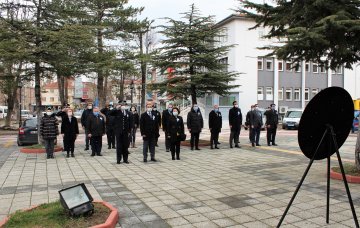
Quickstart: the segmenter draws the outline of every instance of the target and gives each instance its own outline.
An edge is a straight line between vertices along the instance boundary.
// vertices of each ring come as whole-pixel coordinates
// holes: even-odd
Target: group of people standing
[[[129,147],[135,148],[135,142],[137,129],[140,128],[140,132],[143,140],[143,161],[148,162],[148,152],[150,152],[150,161],[156,162],[155,153],[155,147],[158,146],[159,131],[161,127],[165,134],[165,144],[166,152],[171,152],[171,156],[172,160],[180,160],[180,143],[186,139],[184,127],[184,121],[180,115],[180,109],[169,104],[162,114],[157,110],[156,104],[149,102],[146,105],[146,111],[140,115],[137,111],[135,105],[130,108],[125,101],[118,103],[115,107],[106,103],[106,107],[100,110],[91,103],[88,103],[87,107],[83,112],[81,118],[81,124],[85,132],[85,150],[89,150],[91,145],[91,156],[102,156],[101,152],[102,148],[102,136],[107,135],[108,149],[116,149],[116,156],[117,164],[123,163],[129,163],[128,159]],[[68,104],[63,109],[55,115],[62,117],[61,132],[63,138],[64,150],[67,154],[66,157],[74,157],[75,141],[79,133],[78,124],[77,120],[73,115],[73,111]],[[45,141],[45,145],[47,149],[47,158],[53,158],[54,141],[59,133],[58,130],[58,123],[53,112],[49,108],[42,119],[40,126],[41,135]],[[191,150],[200,150],[199,145],[200,134],[204,126],[204,120],[199,107],[195,102],[192,106],[187,116],[187,127],[190,134],[190,142]],[[242,126],[243,119],[241,110],[238,106],[237,101],[233,101],[233,106],[229,111],[228,117],[230,130],[229,143],[230,148],[236,147],[241,149],[239,138]],[[253,147],[259,146],[260,131],[263,124],[262,114],[259,110],[257,104],[251,106],[251,110],[246,115],[246,120],[245,124],[249,129],[249,138]],[[222,115],[217,104],[209,114],[210,146],[211,149],[219,149],[219,137],[222,127]],[[275,139],[278,122],[278,114],[275,108],[275,104],[271,104],[269,108],[263,113],[266,117],[267,141],[268,146],[276,146]]]

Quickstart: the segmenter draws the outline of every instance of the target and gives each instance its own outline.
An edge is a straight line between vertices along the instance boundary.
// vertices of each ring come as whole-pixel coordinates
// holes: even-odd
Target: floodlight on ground
[[[93,199],[86,187],[84,183],[82,183],[77,185],[63,189],[59,191],[61,205],[68,211],[71,216],[88,215],[92,214],[94,211],[94,207],[92,203]]]

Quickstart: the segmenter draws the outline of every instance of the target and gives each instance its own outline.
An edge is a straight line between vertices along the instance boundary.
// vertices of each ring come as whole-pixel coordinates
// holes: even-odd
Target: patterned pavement
[[[309,161],[301,153],[297,144],[297,131],[278,131],[278,147],[266,147],[263,131],[261,142],[264,146],[253,148],[248,143],[247,131],[243,131],[241,137],[242,149],[228,149],[228,133],[225,129],[221,136],[220,150],[212,150],[205,148],[199,151],[192,151],[182,146],[180,161],[172,161],[169,153],[165,153],[163,135],[156,150],[157,162],[142,163],[142,148],[138,147],[130,150],[129,164],[116,165],[115,150],[108,150],[104,144],[102,157],[90,157],[88,152],[83,150],[83,136],[78,137],[75,158],[65,158],[64,153],[56,153],[56,159],[46,160],[44,154],[36,155],[18,153],[15,136],[0,136],[0,218],[19,209],[59,199],[58,190],[79,183],[85,183],[94,199],[101,199],[109,202],[119,209],[120,218],[119,226],[124,227],[275,227],[292,195]],[[343,182],[331,179],[330,224],[325,223],[326,195],[326,161],[316,161],[310,171],[284,222],[282,227],[354,227],[354,225]],[[356,135],[351,135],[340,151],[345,162],[353,162]],[[360,215],[360,185],[349,184],[357,214]],[[206,140],[210,136],[204,132],[201,137]],[[137,145],[142,145],[139,137]]]

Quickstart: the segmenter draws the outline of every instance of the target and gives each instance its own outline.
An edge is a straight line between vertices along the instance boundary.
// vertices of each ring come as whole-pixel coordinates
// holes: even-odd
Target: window
[[[220,32],[221,33],[217,36],[217,40],[221,43],[224,43],[228,41],[228,28],[224,27],[223,27]]]
[[[292,89],[291,88],[287,88],[286,91],[285,95],[285,99],[288,101],[291,101],[292,99]]]
[[[305,101],[309,101],[309,88],[305,88],[304,94],[305,98]]]
[[[228,57],[223,58],[219,59],[219,62],[222,66],[222,71],[224,72],[228,72]]]
[[[269,71],[273,71],[273,60],[271,59],[266,59],[266,70]]]
[[[313,62],[313,73],[318,73],[318,64],[314,64]]]
[[[278,100],[283,100],[283,88],[282,88],[278,90]]]
[[[263,70],[263,59],[261,58],[259,59],[258,60],[258,70]]]
[[[300,101],[300,90],[301,89],[297,88],[295,89],[294,90],[294,100],[296,101]]]
[[[278,62],[278,71],[283,71],[283,61],[282,60]]]
[[[312,89],[312,97],[313,97],[318,93],[318,89]]]
[[[220,96],[219,99],[219,106],[232,106],[233,101],[237,100],[236,99],[236,96],[234,95],[230,95],[228,96],[224,96],[226,97]]]
[[[310,63],[306,62],[308,63],[305,63],[305,70],[306,72],[310,72]]]
[[[50,97],[50,102],[54,102],[54,97]]]
[[[54,89],[50,89],[50,93],[54,93]]]
[[[213,102],[213,98],[210,94],[210,96],[207,96],[206,99],[206,106],[212,106],[213,104],[212,100]]]
[[[295,67],[295,71],[297,72],[301,72],[301,64],[300,63],[296,63],[294,67]]]
[[[342,67],[337,67],[339,68],[335,68],[337,69],[333,71],[333,74],[342,74]]]
[[[257,96],[258,100],[263,100],[264,98],[264,94],[263,87],[258,87],[258,89]]]
[[[271,87],[266,87],[266,100],[273,100],[273,88]]]
[[[285,69],[286,67],[286,71],[292,71],[292,66],[291,62],[288,62],[287,60],[286,64]]]
[[[320,73],[326,73],[326,69],[325,66],[321,65],[319,66],[320,70]]]

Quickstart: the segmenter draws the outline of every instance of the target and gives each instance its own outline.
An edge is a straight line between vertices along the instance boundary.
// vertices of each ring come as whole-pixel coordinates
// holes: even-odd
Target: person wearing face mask
[[[158,137],[156,139],[155,146],[158,147],[158,139],[160,135],[159,132],[160,127],[161,129],[161,122],[162,124],[161,117],[161,113],[157,110],[157,106],[156,102],[153,106],[153,110],[152,108],[153,113],[157,119],[157,123],[158,123],[156,131],[156,135],[158,135]]]
[[[162,116],[162,128],[165,134],[165,142],[166,152],[169,152],[170,150],[170,141],[168,137],[167,130],[167,123],[169,119],[170,116],[172,116],[172,112],[173,106],[170,102],[170,104],[168,104],[168,108],[167,109],[163,111]]]
[[[250,113],[250,117],[251,135],[251,141],[253,148],[256,144],[256,146],[261,146],[259,143],[261,127],[263,125],[262,114],[258,109],[258,105],[256,103],[254,106],[254,110]]]
[[[77,118],[73,116],[73,110],[69,108],[67,108],[66,113],[66,117],[62,119],[61,130],[61,134],[63,138],[64,144],[64,149],[67,154],[66,156],[68,159],[71,151],[71,157],[74,157],[74,151],[75,141],[79,132]]]
[[[171,152],[172,160],[175,160],[175,154],[176,156],[176,160],[180,160],[180,145],[181,141],[185,140],[184,125],[183,120],[181,116],[179,116],[180,110],[176,107],[174,107],[172,111],[173,115],[169,117],[167,125],[168,130],[167,128],[166,132],[168,132],[167,138],[168,137],[170,141],[170,148]]]
[[[70,105],[69,104],[65,104],[63,107],[63,109],[59,111],[55,114],[56,116],[61,117],[62,122],[63,124],[63,121],[67,118],[68,114],[67,116],[67,110],[70,109]],[[63,152],[65,147],[65,142],[63,139]]]
[[[148,102],[146,106],[146,108],[147,108],[145,112],[141,114],[140,121],[140,129],[141,135],[143,138],[143,161],[147,163],[148,151],[150,151],[151,161],[152,161],[156,162],[155,155],[155,148],[156,138],[159,137],[156,131],[158,128],[158,120],[154,114],[152,108],[152,103]]]
[[[54,158],[54,142],[57,137],[59,133],[58,126],[58,122],[56,118],[54,113],[53,113],[51,108],[47,108],[46,112],[42,118],[40,124],[40,134],[42,137],[44,141],[46,151],[47,155],[47,159],[52,158]]]
[[[108,145],[108,149],[112,149],[111,148],[115,149],[115,140],[114,123],[114,117],[110,115],[109,114],[112,109],[112,105],[111,107],[109,103],[106,103],[105,108],[101,109],[100,112],[106,116],[106,132]]]
[[[241,110],[238,106],[238,105],[237,101],[233,101],[233,109],[232,107],[229,111],[229,126],[231,131],[229,140],[230,146],[230,148],[233,148],[233,142],[234,142],[236,148],[241,148],[241,146],[239,144],[239,137],[241,129],[242,121],[242,115]]]
[[[251,109],[247,112],[246,116],[246,120],[245,125],[248,129],[249,131],[249,140],[251,143],[251,129],[252,129],[250,125],[250,115],[251,111],[255,110],[254,109],[254,105],[251,105]]]
[[[132,148],[136,148],[135,146],[135,142],[137,129],[139,126],[139,124],[140,118],[135,106],[133,106],[131,107],[131,111],[133,118],[133,123],[134,123],[132,128],[131,129],[130,140],[130,144]]]
[[[191,146],[191,150],[194,150],[194,145],[196,150],[200,150],[199,145],[198,147],[200,133],[203,127],[203,118],[197,103],[194,103],[193,106],[187,116],[187,127],[189,131],[191,134],[190,142]]]
[[[119,100],[119,105],[117,105],[117,108],[111,111],[110,110],[110,115],[115,117],[114,118],[114,127],[116,142],[116,154],[117,164],[120,164],[123,159],[123,162],[127,164],[129,163],[128,158],[129,150],[128,150],[130,143],[130,137],[131,129],[132,129],[134,125],[133,116],[127,109],[126,111],[126,102],[122,101],[121,103]]]
[[[267,145],[269,146],[274,145],[272,146],[277,146],[277,144],[275,142],[276,133],[278,124],[278,113],[276,109],[275,110],[276,105],[275,104],[271,104],[269,110],[265,111],[264,115],[266,116],[266,123],[265,123],[267,131]]]
[[[102,156],[101,152],[102,146],[102,137],[105,133],[106,128],[105,130],[106,117],[102,114],[99,112],[99,108],[94,106],[93,110],[93,114],[88,116],[86,128],[88,132],[88,136],[90,139],[90,143],[92,152],[91,156]]]
[[[222,124],[222,116],[220,111],[218,105],[214,105],[214,109],[209,113],[209,127],[211,134],[210,140],[211,148],[212,149],[217,148],[215,149],[219,149],[217,145],[218,145],[218,143],[219,133],[221,132]]]
[[[90,138],[88,136],[88,130],[86,129],[88,116],[93,115],[93,106],[92,102],[88,102],[87,104],[87,108],[83,111],[81,118],[81,124],[85,132],[85,151],[88,150],[89,150],[89,146]]]

